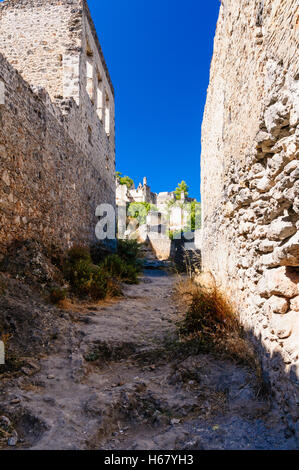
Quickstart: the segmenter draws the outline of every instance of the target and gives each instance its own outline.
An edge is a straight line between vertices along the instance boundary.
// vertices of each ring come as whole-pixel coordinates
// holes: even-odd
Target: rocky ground
[[[267,397],[258,398],[259,384],[254,371],[230,361],[221,359],[209,354],[196,354],[180,349],[176,323],[182,314],[178,301],[172,294],[177,277],[157,268],[145,271],[139,284],[127,287],[123,298],[97,305],[91,305],[64,312],[55,311],[56,319],[60,319],[61,329],[53,334],[51,348],[40,357],[25,359],[21,371],[1,375],[0,439],[3,448],[50,449],[164,449],[296,449],[294,438],[284,426],[283,421]]]

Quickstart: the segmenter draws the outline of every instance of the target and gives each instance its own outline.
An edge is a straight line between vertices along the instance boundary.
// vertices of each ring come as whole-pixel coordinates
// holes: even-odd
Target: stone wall
[[[0,253],[4,252],[7,245],[18,239],[36,238],[47,244],[53,243],[65,248],[74,242],[90,242],[94,237],[94,231],[97,220],[94,215],[96,206],[101,202],[114,197],[114,193],[108,194],[106,186],[100,184],[101,171],[93,165],[79,146],[69,136],[64,118],[59,109],[49,105],[50,99],[46,93],[35,94],[30,87],[0,54],[0,82],[5,88],[5,98],[0,106]]]
[[[298,2],[294,0],[239,0],[222,0],[216,34],[207,100],[202,129],[202,155],[203,269],[212,272],[218,283],[231,293],[242,321],[253,334],[261,353],[265,373],[278,400],[294,418],[298,421],[299,337],[299,293],[298,289],[299,245],[298,235],[299,221],[299,172],[298,155],[299,133],[299,68],[298,57],[299,17]]]
[[[44,88],[48,93],[52,102],[61,108],[63,114],[68,117],[67,131],[101,173],[101,184],[106,185],[110,194],[105,202],[114,204],[115,182],[115,143],[114,92],[110,77],[90,14],[86,0],[6,0],[0,4],[0,51],[26,81],[38,90]]]

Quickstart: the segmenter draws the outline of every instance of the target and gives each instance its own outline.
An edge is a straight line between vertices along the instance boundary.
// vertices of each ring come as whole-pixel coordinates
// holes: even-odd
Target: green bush
[[[134,185],[134,181],[128,176],[122,176],[122,173],[120,172],[116,172],[116,178],[121,185],[126,185],[130,190]]]
[[[130,284],[136,284],[138,283],[138,279],[139,267],[136,267],[132,265],[127,265],[125,278],[124,276],[123,280],[127,283]]]
[[[80,261],[84,261],[87,263],[91,263],[92,261],[90,251],[88,247],[77,245],[71,248],[68,252],[67,257],[64,264],[64,270],[70,269],[74,266]]]
[[[90,296],[95,300],[104,299],[108,293],[108,292],[112,293],[111,285],[111,281],[107,273],[100,267],[94,267],[92,275],[92,279],[90,284],[89,291]],[[116,295],[116,291],[113,291],[113,295]]]
[[[139,225],[142,225],[146,223],[147,216],[150,211],[153,211],[157,212],[158,211],[157,207],[152,204],[145,202],[133,202],[128,205],[128,216],[134,218],[138,220]]]
[[[50,293],[50,300],[53,304],[57,304],[62,301],[65,300],[67,293],[67,291],[66,290],[59,287],[56,287],[52,289]]]
[[[89,294],[90,289],[93,277],[93,267],[91,263],[83,259],[79,260],[74,263],[68,271],[68,275],[67,278],[71,285],[73,292],[74,292],[81,297]]]
[[[90,255],[91,253],[92,262],[97,265],[100,265],[104,260],[111,252],[103,243],[98,241],[99,242],[94,243],[90,248]]]
[[[95,300],[103,299],[107,295],[108,283],[109,278],[104,270],[100,267],[93,264],[92,261],[89,249],[85,247],[77,247],[72,248],[68,253],[68,255],[64,265],[64,275],[70,284],[72,292],[81,297],[85,297],[89,296]]]
[[[132,264],[129,264],[123,259],[119,256],[114,254],[107,257],[104,261],[101,266],[112,278],[116,278],[129,283],[137,283],[138,273],[137,267]]]

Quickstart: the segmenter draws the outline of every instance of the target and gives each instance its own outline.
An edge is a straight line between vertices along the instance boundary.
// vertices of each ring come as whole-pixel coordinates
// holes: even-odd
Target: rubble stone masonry
[[[213,273],[218,283],[231,293],[240,314],[241,320],[253,335],[260,350],[265,375],[277,400],[292,418],[298,429],[299,331],[299,241],[298,237],[299,219],[299,172],[298,155],[299,133],[299,63],[298,59],[299,13],[297,0],[238,0],[222,0],[215,41],[208,93],[202,129],[202,154],[203,268]]]
[[[66,247],[75,242],[92,241],[96,224],[95,209],[101,202],[115,205],[115,168],[114,91],[89,11],[85,0],[5,0],[0,5],[0,252],[15,239],[33,237],[48,243],[54,243]]]

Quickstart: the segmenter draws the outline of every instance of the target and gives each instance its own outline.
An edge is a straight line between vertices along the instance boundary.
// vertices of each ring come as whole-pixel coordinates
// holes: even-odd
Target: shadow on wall
[[[285,363],[285,359],[279,350],[275,350],[271,353],[268,351],[263,343],[261,335],[256,336],[253,330],[247,330],[248,337],[254,346],[259,358],[261,362],[262,376],[262,381],[264,385],[264,389],[270,396],[273,406],[282,412],[282,419],[289,430],[287,437],[295,437],[299,444],[299,384],[298,365],[293,364],[289,366]]]

